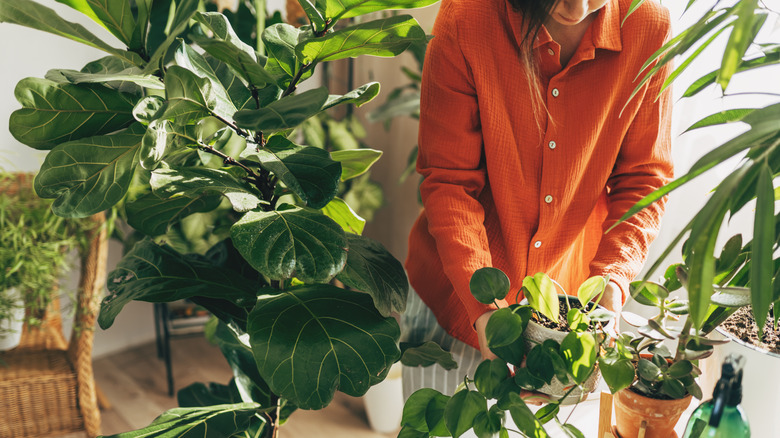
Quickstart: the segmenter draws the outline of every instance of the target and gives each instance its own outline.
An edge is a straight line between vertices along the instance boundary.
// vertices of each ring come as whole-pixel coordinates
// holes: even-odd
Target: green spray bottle
[[[741,356],[729,355],[722,365],[722,372],[713,392],[713,398],[702,403],[693,413],[687,425],[683,438],[750,438],[750,427],[746,416],[740,404],[742,397],[742,370],[745,359]]]

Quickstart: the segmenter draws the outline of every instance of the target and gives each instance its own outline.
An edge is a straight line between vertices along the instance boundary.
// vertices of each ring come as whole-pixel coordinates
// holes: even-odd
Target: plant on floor
[[[529,300],[529,305],[514,304],[496,310],[489,319],[486,329],[488,345],[498,359],[483,361],[478,367],[473,378],[468,376],[453,396],[447,396],[429,388],[416,391],[405,404],[400,437],[459,436],[471,429],[479,437],[509,436],[505,421],[508,412],[520,432],[527,436],[548,437],[543,425],[553,420],[572,437],[585,436],[574,425],[562,422],[557,417],[561,405],[568,402],[567,398],[578,389],[581,395],[589,391],[583,386],[595,371],[597,361],[611,340],[605,327],[614,317],[613,313],[595,305],[603,294],[608,278],[597,276],[587,280],[579,287],[574,307],[568,300],[559,300],[555,282],[542,272],[525,278],[521,290]],[[510,290],[510,280],[501,270],[494,268],[482,268],[473,274],[470,284],[471,292],[477,300],[485,304],[493,304],[505,299]],[[568,332],[560,341],[554,339],[538,340],[526,336],[530,325],[545,320],[559,322],[559,304],[564,301],[568,309],[565,320]],[[547,403],[534,415],[523,399],[540,397],[523,391],[536,391],[552,383],[555,378],[565,386],[563,392],[552,397],[542,397]],[[495,404],[488,409],[488,400],[496,400]]]
[[[80,25],[66,21],[49,8],[30,0],[0,2],[0,20],[54,33],[107,52],[109,56],[91,62],[80,70],[51,70],[46,79],[26,78],[17,85],[16,96],[23,108],[11,115],[10,132],[24,144],[49,151],[34,184],[41,197],[54,198],[53,211],[63,217],[82,217],[120,205],[129,224],[150,236],[162,236],[170,227],[191,214],[215,211],[228,202],[220,217],[229,222],[225,238],[202,255],[183,254],[149,237],[135,244],[108,278],[109,294],[103,301],[98,323],[109,328],[124,305],[133,300],[164,302],[189,298],[211,311],[220,321],[209,328],[235,373],[232,385],[207,387],[187,400],[190,406],[166,412],[145,429],[120,436],[155,433],[159,436],[247,435],[251,432],[274,437],[293,408],[318,409],[328,405],[336,390],[358,396],[383,379],[398,356],[399,327],[390,313],[403,311],[408,284],[401,265],[382,245],[355,233],[355,217],[346,203],[334,200],[341,179],[374,163],[374,154],[355,154],[340,160],[320,148],[297,144],[287,135],[305,120],[339,104],[363,105],[378,94],[379,83],[368,83],[343,95],[331,95],[325,87],[295,92],[320,63],[359,55],[394,56],[427,36],[410,15],[396,15],[343,27],[339,20],[383,10],[427,6],[436,0],[351,1],[300,1],[311,23],[299,29],[279,22],[261,32],[264,55],[238,38],[224,14],[200,11],[197,0],[62,1],[91,18],[120,40],[126,48],[114,48]],[[353,290],[328,284],[334,277]],[[167,19],[152,13],[159,9]]]

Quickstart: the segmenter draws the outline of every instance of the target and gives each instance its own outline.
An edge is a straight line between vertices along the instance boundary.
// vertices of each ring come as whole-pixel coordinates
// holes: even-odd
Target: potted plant
[[[610,342],[607,326],[615,314],[595,305],[600,299],[608,280],[604,277],[591,277],[579,287],[576,300],[559,299],[554,282],[544,273],[524,278],[522,290],[531,304],[514,304],[496,310],[491,316],[486,327],[486,336],[490,348],[499,359],[482,361],[473,377],[468,377],[453,396],[446,396],[432,389],[424,388],[412,394],[405,404],[400,437],[459,436],[471,429],[478,436],[507,436],[507,411],[520,432],[528,436],[548,437],[544,424],[553,421],[572,436],[584,436],[574,425],[559,421],[557,416],[561,405],[578,402],[594,389],[596,363]],[[481,303],[490,304],[505,299],[510,290],[510,281],[500,269],[482,268],[473,274],[470,284],[472,293]],[[568,333],[527,337],[529,331],[544,332],[541,327],[545,320],[552,325],[563,325]],[[526,399],[545,400],[546,404],[534,414],[526,404]],[[447,357],[436,352],[429,355],[434,361],[446,361]],[[496,400],[495,404],[488,409],[488,400]],[[547,392],[545,396],[527,391]]]
[[[84,237],[85,221],[66,220],[51,213],[51,201],[39,198],[33,191],[31,185],[32,175],[4,173],[0,175],[0,350],[7,350],[16,347],[21,339],[22,326],[25,321],[32,325],[39,324],[52,301],[58,297],[56,286],[61,272],[68,264],[70,256],[67,250],[80,243],[79,236]]]
[[[693,124],[688,130],[705,129],[729,123],[742,124],[749,128],[705,154],[684,174],[638,203],[627,215],[631,215],[687,184],[706,172],[728,161],[728,174],[709,195],[706,203],[690,220],[649,270],[651,274],[664,263],[667,255],[687,236],[687,242],[683,247],[683,257],[690,278],[687,287],[693,328],[702,329],[712,302],[733,303],[732,311],[743,304],[751,304],[735,316],[743,319],[737,324],[754,327],[749,337],[760,339],[775,335],[779,311],[769,312],[779,301],[776,251],[778,238],[774,175],[778,173],[780,127],[777,123],[780,106],[770,93],[768,79],[756,78],[757,74],[777,69],[780,49],[771,28],[778,18],[778,11],[756,0],[735,2],[688,2],[686,10],[703,10],[703,15],[682,31],[648,61],[653,67],[644,72],[642,83],[678,56],[684,56],[668,83],[679,82],[680,73],[703,63],[702,52],[711,53],[717,35],[728,35],[720,57],[719,67],[706,73],[685,87],[682,97],[688,99],[702,96],[714,87],[724,96],[732,94],[761,96],[764,103],[738,107],[712,114]],[[768,351],[765,346],[740,353],[751,356],[746,362],[744,388],[746,394],[763,393],[768,384],[776,387],[775,374],[763,372],[766,368],[777,369],[777,358],[760,351]],[[778,435],[777,425],[766,406],[776,406],[780,399],[769,402],[758,397],[746,396],[745,409],[756,433],[765,436]],[[745,243],[732,238],[720,253],[715,243],[725,236],[724,219],[740,214],[753,223],[752,240]],[[713,372],[704,374],[705,394],[711,392],[720,366],[720,362],[702,367]],[[736,255],[727,266],[717,257],[728,251]],[[742,89],[734,90],[732,78],[743,77]],[[738,348],[741,341],[717,348]],[[717,352],[717,360],[722,360],[727,353]],[[752,313],[753,324],[747,315]]]
[[[427,36],[410,15],[395,15],[345,26],[344,19],[383,10],[426,6],[435,0],[300,2],[311,24],[298,28],[282,23],[255,27],[261,51],[240,41],[224,14],[199,11],[196,0],[113,2],[65,2],[111,32],[124,46],[118,49],[35,1],[0,2],[0,20],[52,32],[105,51],[108,55],[79,70],[51,70],[46,79],[26,78],[17,85],[16,94],[23,108],[11,115],[10,130],[22,143],[49,151],[34,184],[41,196],[54,199],[53,212],[64,217],[82,217],[116,206],[130,225],[149,236],[134,245],[108,277],[109,294],[103,301],[98,324],[107,329],[128,301],[168,302],[188,297],[217,317],[208,334],[219,344],[236,376],[232,384],[190,387],[178,397],[182,407],[164,414],[142,431],[119,436],[158,431],[177,436],[199,436],[217,430],[226,437],[246,432],[272,437],[295,408],[320,409],[330,402],[336,390],[357,396],[384,379],[399,356],[399,329],[391,313],[403,311],[408,284],[402,266],[382,245],[358,234],[360,220],[345,202],[335,198],[340,183],[361,174],[373,164],[377,156],[371,150],[336,156],[289,135],[302,122],[336,105],[361,105],[378,95],[379,83],[368,83],[342,95],[331,95],[326,88],[298,89],[322,63],[361,55],[394,56]],[[190,214],[216,211],[228,226],[211,230],[223,238],[202,254],[181,254],[159,238]],[[336,277],[346,288],[330,284]]]
[[[699,360],[711,355],[713,346],[720,342],[710,340],[706,336],[719,322],[722,308],[714,306],[702,329],[695,329],[688,315],[688,302],[670,296],[670,291],[679,288],[681,284],[676,278],[675,269],[684,278],[684,267],[672,267],[665,284],[637,281],[630,283],[631,295],[639,304],[656,308],[658,314],[648,319],[624,311],[622,317],[627,323],[637,328],[637,333],[622,333],[614,345],[608,347],[599,363],[606,382],[615,396],[617,431],[623,437],[638,436],[640,428],[646,428],[645,437],[660,437],[675,436],[674,428],[682,413],[690,404],[692,397],[702,399],[702,391],[696,380],[701,372],[697,365]],[[663,342],[677,342],[671,351]],[[678,326],[683,316],[682,327]]]

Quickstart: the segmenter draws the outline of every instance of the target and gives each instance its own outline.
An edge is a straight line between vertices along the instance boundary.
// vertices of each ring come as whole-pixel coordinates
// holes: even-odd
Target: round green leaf
[[[693,370],[693,366],[691,362],[687,360],[682,360],[672,364],[667,371],[668,375],[672,377],[678,379],[690,375]]]
[[[419,432],[426,433],[425,437],[430,430],[426,418],[429,405],[440,406],[442,414],[440,419],[443,419],[443,412],[449,397],[431,388],[423,388],[414,392],[408,399],[404,405],[402,417],[402,425]],[[433,422],[438,423],[438,421]]]
[[[639,376],[646,380],[651,381],[656,381],[660,379],[661,375],[661,371],[659,367],[648,359],[640,358],[637,364],[637,372]]]
[[[546,349],[543,348],[542,344],[537,344],[528,353],[525,366],[532,375],[542,380],[548,384],[551,382],[555,372],[552,361]]]
[[[401,332],[395,319],[382,317],[373,307],[371,299],[368,295],[323,284],[296,287],[279,294],[261,296],[254,310],[249,314],[247,331],[260,374],[274,393],[305,409],[321,409],[331,401],[336,390],[355,396],[361,396],[373,385],[383,380],[400,354],[397,344]]]
[[[488,412],[480,412],[475,418],[473,422],[473,431],[478,438],[495,438],[499,433],[503,424],[503,412],[494,405]]]
[[[462,390],[453,395],[447,404],[445,409],[444,416],[445,423],[453,438],[457,438],[467,431],[472,429],[474,421],[478,414],[483,412],[487,413],[487,402],[484,396],[475,391],[466,390]]]
[[[603,292],[607,283],[606,278],[602,276],[594,276],[589,278],[584,282],[581,285],[578,290],[577,295],[579,301],[583,307],[587,306],[589,302]]]
[[[509,377],[509,371],[505,362],[499,359],[486,360],[481,363],[474,374],[475,384],[479,392],[487,398],[495,398],[498,389],[501,383]]]
[[[654,306],[658,307],[669,294],[668,290],[664,287],[656,283],[641,281],[635,281],[630,283],[630,293],[633,299],[639,303],[645,305]]]
[[[296,207],[291,209],[266,212],[248,212],[231,229],[231,235],[234,245],[245,259],[257,270],[270,279],[279,280],[296,277],[305,282],[326,282],[343,269],[347,258],[347,239],[341,227],[329,218],[317,212]]]
[[[569,370],[569,373],[573,378],[575,382],[581,384],[593,371],[596,360],[598,346],[595,339],[592,334],[588,333],[570,332],[561,342],[560,347],[560,351]]]
[[[501,270],[493,267],[484,267],[475,271],[471,277],[469,285],[472,295],[480,302],[484,304],[492,304],[496,300],[504,299],[509,291],[510,287],[510,281],[506,274]]]
[[[600,358],[599,361],[599,369],[601,372],[603,377],[609,388],[611,393],[614,393],[622,389],[627,388],[633,383],[634,377],[634,368],[630,360],[623,360],[611,361]]]
[[[489,348],[506,346],[511,344],[521,336],[524,327],[522,317],[514,312],[509,308],[504,308],[496,310],[490,317],[485,330]]]

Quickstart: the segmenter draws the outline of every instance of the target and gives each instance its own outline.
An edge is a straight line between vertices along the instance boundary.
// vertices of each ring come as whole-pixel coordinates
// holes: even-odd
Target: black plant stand
[[[175,388],[172,370],[172,363],[170,341],[177,338],[186,337],[196,335],[202,335],[204,323],[209,317],[200,315],[196,316],[173,317],[168,303],[154,303],[154,309],[155,329],[157,353],[158,358],[165,362],[168,391],[168,396],[173,397],[175,392]],[[195,307],[192,303],[186,304]],[[185,302],[177,302],[182,305]]]

